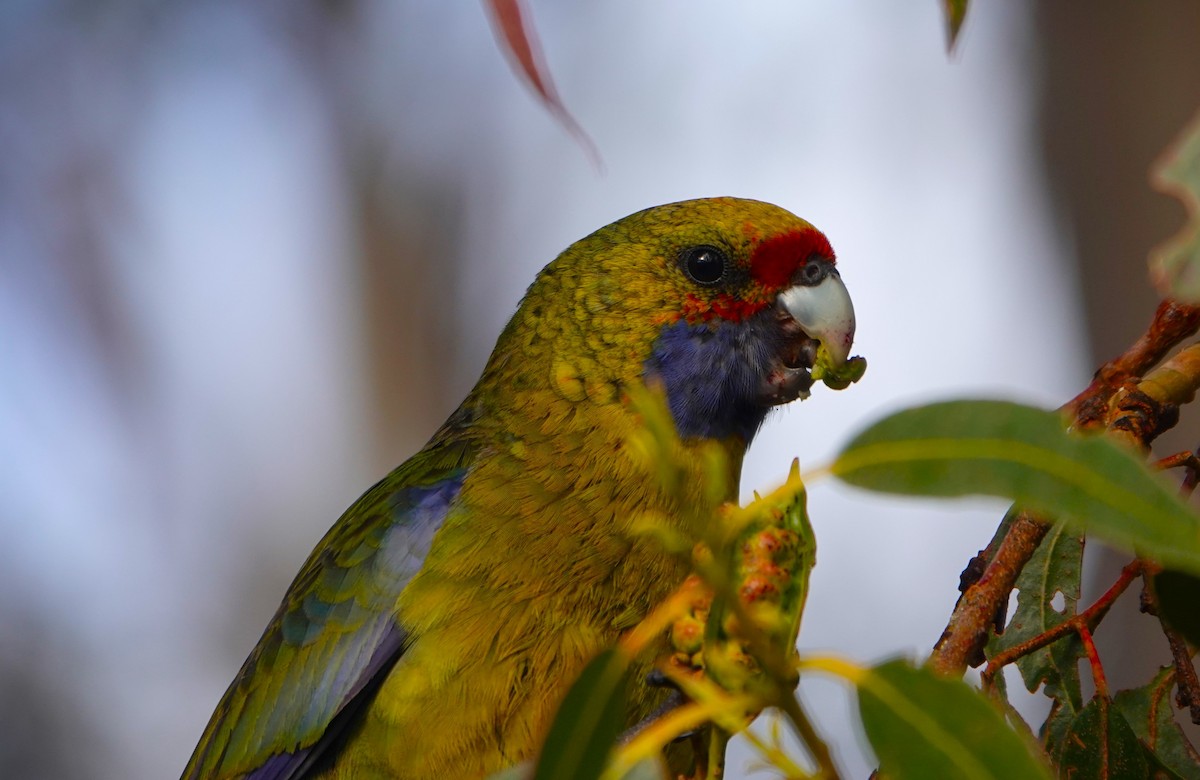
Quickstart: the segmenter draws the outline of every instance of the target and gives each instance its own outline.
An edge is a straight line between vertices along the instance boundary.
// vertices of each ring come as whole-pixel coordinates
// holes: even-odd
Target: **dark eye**
[[[800,272],[800,284],[807,286],[814,286],[820,283],[828,274],[830,270],[830,266],[828,262],[821,258],[814,256],[804,263]]]
[[[708,246],[698,246],[684,250],[681,256],[681,266],[689,278],[700,285],[714,285],[721,281],[726,275],[728,267],[728,261],[725,253],[716,247]]]

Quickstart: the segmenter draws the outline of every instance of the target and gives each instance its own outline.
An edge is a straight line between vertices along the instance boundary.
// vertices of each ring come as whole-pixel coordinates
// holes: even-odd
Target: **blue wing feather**
[[[437,448],[421,452],[363,495],[326,534],[295,579],[276,614],[218,706],[183,776],[184,780],[251,778],[258,780],[295,780],[328,758],[342,731],[403,653],[408,639],[394,612],[400,593],[420,568],[433,538],[462,487],[469,453],[464,449]]]

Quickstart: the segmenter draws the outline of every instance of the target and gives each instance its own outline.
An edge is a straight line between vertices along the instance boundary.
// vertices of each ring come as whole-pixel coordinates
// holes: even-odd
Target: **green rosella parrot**
[[[626,390],[641,383],[661,387],[685,447],[716,440],[729,456],[728,485],[736,486],[743,453],[771,408],[809,395],[814,361],[845,366],[854,333],[854,312],[825,235],[776,205],[731,197],[679,202],[634,213],[580,240],[542,270],[501,335],[477,385],[424,448],[365,493],[334,524],[305,562],[274,617],[220,701],[184,773],[184,778],[401,778],[478,778],[534,757],[561,699],[586,662],[636,624],[689,574],[683,564],[628,526],[649,511],[667,518],[679,513],[679,494],[669,496],[629,453],[630,435],[640,425]],[[665,692],[639,681],[629,694],[628,723],[636,724],[659,704]],[[703,475],[698,464],[689,490],[699,499]]]

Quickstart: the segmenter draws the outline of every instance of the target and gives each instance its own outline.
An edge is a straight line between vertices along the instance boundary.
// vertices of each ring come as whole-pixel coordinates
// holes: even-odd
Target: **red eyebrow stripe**
[[[797,268],[811,256],[817,255],[830,260],[834,260],[834,253],[826,237],[813,227],[781,234],[761,242],[754,250],[750,259],[751,274],[756,281],[770,289],[779,288],[788,284]]]

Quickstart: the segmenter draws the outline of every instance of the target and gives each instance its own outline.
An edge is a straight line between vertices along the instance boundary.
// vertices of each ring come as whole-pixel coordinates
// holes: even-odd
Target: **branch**
[[[1188,708],[1193,723],[1200,724],[1200,679],[1193,664],[1190,651],[1185,641],[1180,634],[1163,623],[1162,628],[1170,646],[1176,673],[1176,678],[1178,687],[1176,701],[1179,706]]]
[[[983,660],[982,649],[988,635],[989,625],[1006,603],[1020,572],[1031,557],[1047,531],[1045,522],[1029,513],[1021,511],[1013,521],[978,580],[964,590],[942,635],[935,646],[928,663],[936,671],[953,676],[961,675],[969,663],[976,665]],[[1073,416],[1073,427],[1084,429],[1103,424],[1109,419],[1110,402],[1117,391],[1143,375],[1164,358],[1173,347],[1200,329],[1200,308],[1165,300],[1160,304],[1148,329],[1126,352],[1102,366],[1089,386],[1063,408]],[[1144,448],[1166,421],[1161,414],[1150,420],[1144,410],[1156,406],[1142,403],[1141,417],[1131,414],[1126,418],[1132,422],[1117,435]],[[1155,394],[1168,394],[1180,390],[1179,383],[1156,383],[1142,390],[1159,408],[1164,404]],[[1194,376],[1200,376],[1200,365],[1180,365],[1185,376],[1190,368],[1196,368]],[[1132,423],[1139,419],[1152,425]]]
[[[1134,560],[1123,568],[1116,582],[1090,607],[1048,630],[997,655],[991,659],[981,676],[985,684],[989,685],[996,674],[1006,665],[1022,657],[1038,650],[1073,632],[1077,632],[1085,641],[1103,618],[1116,600],[1143,571],[1146,565],[1140,560]],[[1084,637],[1084,632],[1088,632],[1088,637]]]
[[[938,641],[928,662],[931,668],[940,673],[952,676],[961,675],[970,660],[976,665],[982,660],[982,647],[986,642],[990,625],[1001,606],[1005,604],[1021,570],[1031,557],[1050,527],[1029,513],[1021,511],[1015,518],[994,556],[977,582],[970,586],[962,593],[946,628]]]
[[[1163,620],[1158,607],[1158,603],[1152,575],[1160,570],[1156,567],[1147,567],[1143,573],[1144,581],[1142,611],[1156,617],[1170,648],[1174,667],[1174,677],[1178,687],[1177,691],[1176,702],[1180,708],[1188,708],[1192,723],[1200,724],[1200,679],[1193,664],[1191,651],[1182,635],[1171,627]]]
[[[1107,401],[1117,389],[1132,379],[1140,377],[1162,360],[1173,347],[1196,332],[1200,325],[1200,307],[1186,305],[1165,299],[1159,306],[1150,327],[1125,353],[1106,363],[1097,371],[1090,386],[1065,405],[1065,410],[1073,414],[1081,427],[1090,427],[1104,420],[1107,413]]]

